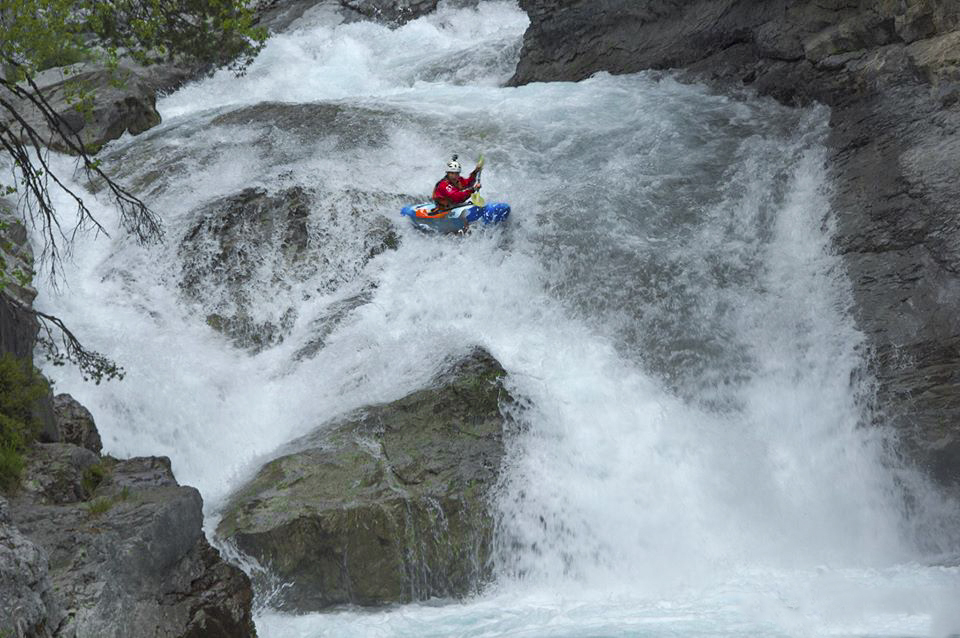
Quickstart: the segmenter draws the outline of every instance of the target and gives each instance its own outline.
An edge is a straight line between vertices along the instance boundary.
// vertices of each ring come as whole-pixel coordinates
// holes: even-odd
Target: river
[[[791,109],[751,96],[732,97],[655,72],[508,88],[528,18],[511,2],[483,2],[476,8],[446,8],[393,30],[371,23],[336,24],[325,12],[305,16],[288,32],[274,37],[243,78],[220,72],[159,100],[162,126],[109,144],[106,165],[141,194],[164,220],[166,242],[142,247],[122,234],[79,236],[60,289],[41,289],[38,307],[61,315],[86,344],[118,360],[128,371],[123,382],[85,383],[74,368],[48,368],[59,392],[70,392],[92,410],[110,455],[169,455],[179,481],[202,491],[210,533],[226,497],[285,443],[337,415],[369,403],[394,400],[422,386],[444,362],[480,344],[508,370],[510,390],[526,404],[496,495],[496,580],[482,595],[463,601],[433,601],[390,608],[293,615],[271,609],[265,591],[258,596],[256,624],[262,638],[418,637],[929,636],[960,632],[960,575],[951,507],[891,454],[892,435],[869,409],[873,382],[865,368],[865,341],[851,317],[852,297],[842,262],[831,250],[832,211],[825,145],[829,113],[825,108]],[[326,203],[310,210],[306,226],[328,269],[289,269],[273,244],[245,246],[256,265],[241,287],[254,321],[283,324],[283,340],[251,353],[209,327],[208,316],[226,304],[213,275],[202,298],[186,299],[181,285],[191,253],[180,248],[206,205],[254,186],[273,194],[296,185]],[[458,152],[468,169],[484,154],[484,196],[514,208],[508,224],[457,238],[420,235],[399,215],[398,196],[426,197],[450,154]],[[386,214],[400,239],[399,248],[363,259],[364,216]],[[302,349],[317,340],[318,321],[352,299],[349,310],[306,357]],[[92,204],[109,229],[115,214],[105,202]]]

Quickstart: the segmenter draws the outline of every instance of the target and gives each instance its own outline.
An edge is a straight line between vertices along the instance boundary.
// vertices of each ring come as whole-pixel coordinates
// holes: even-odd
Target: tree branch
[[[0,293],[0,303],[6,306],[13,311],[35,318],[44,334],[36,340],[43,351],[46,358],[55,366],[63,366],[68,361],[73,362],[80,370],[84,380],[91,380],[98,384],[103,380],[122,379],[125,373],[122,367],[100,353],[85,348],[82,344],[58,317],[39,311],[6,294]]]

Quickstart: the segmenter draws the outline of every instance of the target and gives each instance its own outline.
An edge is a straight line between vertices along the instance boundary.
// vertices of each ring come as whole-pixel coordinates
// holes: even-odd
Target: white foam
[[[956,631],[957,570],[921,566],[897,479],[884,464],[884,430],[865,428],[855,378],[863,363],[842,266],[830,249],[824,110],[794,111],[763,101],[739,102],[656,76],[597,76],[583,82],[503,88],[527,18],[510,3],[483,2],[477,9],[448,9],[395,30],[366,23],[332,26],[307,22],[272,41],[244,79],[219,74],[159,101],[166,122],[154,132],[113,143],[110,152],[138,161],[115,165],[130,180],[145,179],[168,228],[168,244],[144,248],[121,236],[80,238],[63,293],[42,289],[38,304],[62,316],[87,344],[119,360],[129,371],[123,383],[85,384],[70,367],[46,372],[94,412],[109,454],[168,454],[180,481],[200,488],[212,516],[231,490],[287,441],[352,408],[400,397],[424,384],[443,362],[480,344],[509,370],[511,389],[529,403],[498,492],[498,583],[488,594],[466,603],[408,606],[381,612],[294,616],[262,613],[257,624],[262,636],[915,635]],[[263,283],[262,317],[294,302],[300,315],[283,343],[253,356],[237,350],[180,293],[178,244],[203,204],[251,185],[275,191],[295,183],[343,199],[352,188],[390,194],[428,192],[451,150],[467,158],[486,154],[485,195],[514,205],[509,227],[460,239],[420,236],[390,210],[402,245],[373,259],[353,283],[334,293],[316,294],[317,281],[289,278],[276,292]],[[318,131],[315,143],[262,121],[225,126],[214,116],[264,101],[333,105],[361,110],[385,133],[369,144],[338,143],[345,131]],[[312,321],[371,282],[371,301],[346,317],[315,357],[298,362],[293,355],[313,337]],[[333,224],[317,209],[310,214],[311,233]],[[147,181],[155,163],[178,179]],[[97,203],[96,213],[111,220],[110,208]]]

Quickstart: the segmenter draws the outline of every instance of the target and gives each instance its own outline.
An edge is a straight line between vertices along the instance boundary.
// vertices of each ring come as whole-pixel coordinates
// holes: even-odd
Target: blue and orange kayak
[[[421,230],[445,234],[465,231],[472,222],[482,221],[486,225],[504,222],[510,214],[510,206],[505,203],[493,203],[480,206],[469,203],[451,209],[435,212],[435,205],[431,202],[410,206],[403,207],[400,215],[409,217],[414,225]]]

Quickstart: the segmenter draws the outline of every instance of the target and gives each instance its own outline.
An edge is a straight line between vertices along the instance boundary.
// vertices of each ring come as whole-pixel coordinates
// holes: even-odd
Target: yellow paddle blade
[[[485,205],[485,201],[483,197],[478,193],[474,192],[471,196],[470,200],[473,205],[481,207]]]

